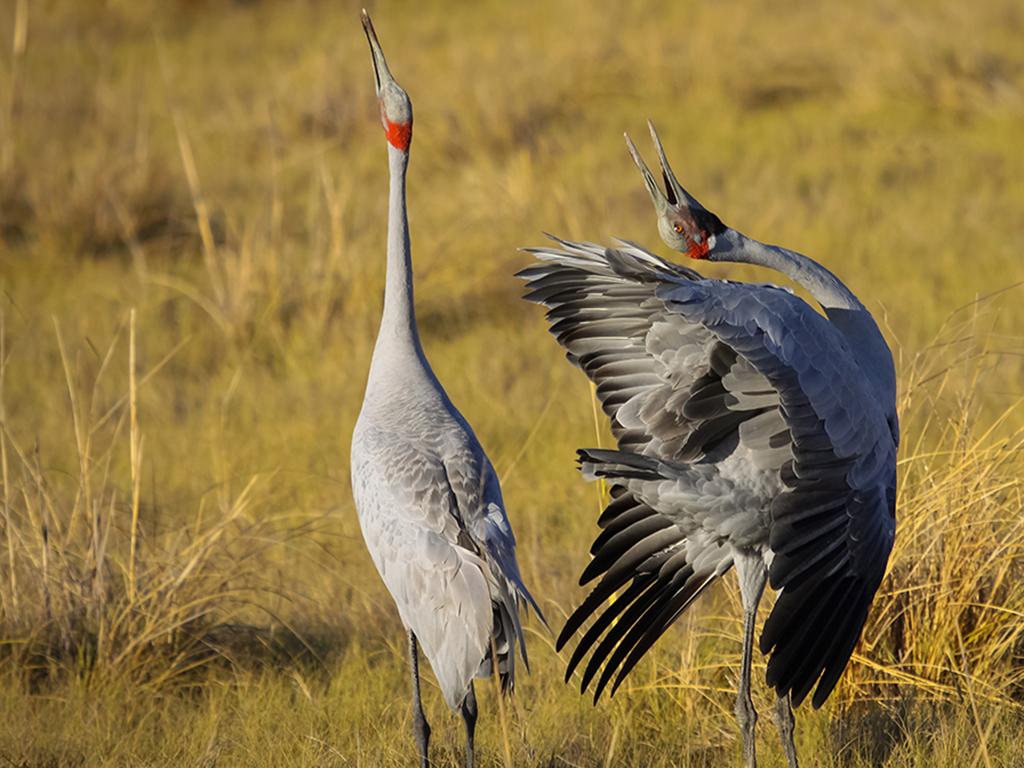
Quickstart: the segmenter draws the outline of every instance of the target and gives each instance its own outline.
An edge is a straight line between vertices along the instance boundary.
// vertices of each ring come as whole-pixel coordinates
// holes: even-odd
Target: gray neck
[[[851,291],[831,272],[807,256],[776,246],[765,244],[747,237],[732,229],[720,236],[726,238],[727,248],[721,248],[719,260],[746,263],[772,268],[784,274],[807,290],[823,308],[830,321],[845,338],[866,376],[887,404],[892,403],[890,410],[894,407],[896,384],[895,372],[891,352],[871,314]],[[895,424],[894,412],[891,423]]]
[[[379,358],[403,357],[407,354],[422,356],[414,309],[412,265],[408,222],[406,206],[406,173],[409,155],[388,144],[388,157],[390,170],[385,294],[382,319],[374,353],[374,368],[383,360]]]
[[[864,310],[863,306],[854,294],[832,273],[824,267],[808,257],[778,246],[768,245],[731,230],[721,236],[736,241],[728,251],[723,253],[722,260],[749,263],[774,269],[784,274],[807,290],[827,312],[832,309],[849,310]]]

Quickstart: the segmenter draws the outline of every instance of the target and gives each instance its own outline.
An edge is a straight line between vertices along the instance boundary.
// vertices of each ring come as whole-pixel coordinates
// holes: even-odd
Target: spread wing
[[[773,556],[769,572],[771,586],[782,591],[759,640],[763,652],[772,654],[766,678],[781,694],[790,693],[797,704],[817,685],[812,702],[818,708],[833,690],[858,640],[872,600],[884,574],[895,533],[896,448],[883,403],[866,387],[865,378],[842,335],[828,320],[790,293],[770,287],[708,282],[660,286],[657,292],[671,310],[712,330],[716,336],[754,366],[779,394],[779,410],[788,426],[792,458],[779,469],[785,490],[772,501],[769,545]]]
[[[721,462],[742,446],[754,468],[774,476],[780,489],[770,506],[771,585],[782,592],[761,638],[762,650],[772,653],[768,679],[780,693],[791,692],[798,703],[820,679],[814,702],[818,706],[828,695],[849,658],[882,575],[892,543],[895,451],[882,406],[865,393],[862,375],[841,334],[827,320],[789,292],[774,287],[707,280],[628,243],[618,250],[560,241],[561,248],[532,250],[544,262],[519,273],[529,281],[527,298],[547,306],[553,334],[594,383],[621,450],[673,464],[706,465]],[[612,573],[633,570],[633,584],[592,624],[591,632],[613,610],[645,623],[673,599],[634,592],[646,573],[634,550],[619,551],[611,543],[633,540],[620,534],[595,541],[595,561]],[[723,543],[686,530],[654,529],[650,515],[627,526],[638,550],[654,557],[674,546],[692,548],[685,557],[691,567]],[[618,651],[635,634],[629,628],[608,633],[591,660],[621,663],[651,638]],[[587,599],[570,619],[567,630],[577,628],[601,607],[601,599]],[[709,571],[712,580],[732,564],[724,553]],[[623,665],[616,686],[631,666]]]
[[[656,294],[656,287],[664,281],[671,285],[703,280],[698,273],[665,261],[631,243],[616,251],[595,244],[558,241],[564,248],[527,249],[544,263],[522,270],[518,275],[528,281],[526,299],[547,306],[551,332],[566,350],[569,361],[581,368],[596,385],[598,395],[620,449],[679,463],[693,461],[734,449],[740,424],[772,410],[774,414],[744,428],[744,437],[758,455],[759,465],[780,467],[787,454],[775,449],[787,427],[778,411],[778,394],[757,371],[705,327],[674,312]]]

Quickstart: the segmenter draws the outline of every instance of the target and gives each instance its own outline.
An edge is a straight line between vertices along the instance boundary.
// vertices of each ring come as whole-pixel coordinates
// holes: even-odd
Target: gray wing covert
[[[587,243],[558,242],[563,248],[527,249],[544,262],[517,273],[528,282],[526,299],[547,306],[550,331],[566,350],[568,358],[591,378],[620,449],[678,463],[693,461],[735,449],[737,439],[757,453],[758,466],[780,466],[789,455],[776,449],[786,428],[778,411],[778,394],[757,371],[701,324],[668,310],[655,289],[666,281],[702,281],[700,274],[668,262],[629,242],[618,250]],[[754,419],[742,431],[739,426]]]
[[[415,633],[450,707],[457,710],[488,652],[492,623],[491,599],[485,559],[461,543],[456,497],[448,483],[443,464],[434,456],[419,450],[402,451],[401,461],[376,461],[377,469],[388,468],[389,476],[380,477],[376,487],[388,488],[388,496],[378,500],[380,514],[361,516],[361,524],[376,565],[397,606],[404,624]]]
[[[455,501],[454,513],[458,520],[460,545],[479,555],[487,563],[493,611],[494,634],[503,686],[508,690],[514,685],[516,645],[527,669],[529,665],[520,611],[522,605],[529,605],[543,622],[544,616],[522,580],[516,557],[516,541],[506,513],[497,475],[491,463],[470,431],[468,440],[456,449],[447,453],[444,462],[445,475]],[[490,674],[491,664],[489,657],[484,662],[481,673]]]
[[[450,707],[459,707],[473,678],[491,674],[491,640],[495,641],[503,685],[509,690],[514,682],[516,646],[526,660],[519,609],[523,601],[533,602],[522,583],[515,557],[515,540],[503,508],[493,469],[469,432],[440,430],[431,437],[411,441],[387,435],[372,435],[365,439],[361,469],[352,474],[365,480],[358,485],[357,502],[361,508],[360,522],[373,559],[397,606],[404,624],[415,633]]]

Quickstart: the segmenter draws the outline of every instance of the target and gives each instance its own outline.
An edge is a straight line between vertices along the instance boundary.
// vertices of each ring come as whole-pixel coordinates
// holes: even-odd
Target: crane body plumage
[[[515,541],[505,512],[496,474],[468,424],[446,396],[427,366],[416,373],[395,374],[384,387],[374,386],[372,375],[353,437],[352,458],[353,491],[362,533],[377,569],[395,601],[403,622],[416,636],[435,673],[446,702],[455,710],[462,704],[474,676],[490,674],[490,642],[495,637],[505,685],[514,684],[516,645],[525,656],[518,605],[526,593],[515,560]]]
[[[583,474],[611,482],[611,497],[580,584],[597,583],[566,623],[557,643],[561,648],[589,621],[570,658],[566,679],[583,663],[581,691],[596,679],[595,701],[609,685],[613,693],[650,647],[708,586],[736,565],[744,612],[744,650],[736,708],[747,766],[754,766],[754,711],[748,690],[757,605],[767,582],[779,595],[760,637],[760,649],[770,656],[766,678],[780,695],[775,712],[791,766],[796,765],[791,707],[812,693],[813,705],[821,706],[845,669],[885,570],[895,531],[896,449],[895,373],[891,354],[871,314],[837,277],[804,255],[759,243],[724,225],[685,192],[674,178],[654,130],[666,191],[662,192],[630,141],[629,146],[659,212],[659,230],[668,244],[697,258],[753,263],[779,270],[810,291],[824,315],[783,287],[709,279],[626,241],[614,247],[557,240],[554,247],[528,249],[540,262],[519,273],[527,282],[527,299],[547,306],[551,332],[593,383],[617,442],[616,450],[579,450]]]
[[[373,354],[363,404],[352,436],[351,463],[352,489],[361,530],[375,566],[395,602],[408,633],[413,683],[414,728],[422,765],[426,765],[430,730],[423,713],[419,695],[418,653],[421,648],[430,663],[448,706],[462,712],[467,734],[467,765],[472,765],[476,705],[472,679],[492,675],[495,653],[503,688],[510,692],[515,681],[517,652],[527,662],[520,612],[528,604],[537,609],[521,578],[515,555],[515,540],[505,509],[497,474],[466,419],[457,411],[431,368],[420,343],[414,311],[412,267],[405,192],[412,118],[410,102],[389,72],[367,14],[362,21],[370,44],[386,136],[390,175],[385,296],[381,324]]]

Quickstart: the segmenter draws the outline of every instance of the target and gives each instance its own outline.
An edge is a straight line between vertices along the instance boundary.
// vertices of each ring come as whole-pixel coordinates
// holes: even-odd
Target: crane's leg
[[[782,742],[787,761],[788,768],[798,768],[798,761],[794,741],[795,720],[788,692],[785,696],[778,697],[774,709],[774,716]]]
[[[468,693],[461,706],[461,714],[464,722],[466,734],[466,753],[465,764],[466,768],[474,768],[474,741],[475,727],[477,719],[477,703],[472,681],[471,681]]]
[[[421,768],[429,768],[428,749],[431,730],[423,711],[420,692],[418,661],[418,644],[415,634],[410,630],[408,634],[411,669],[413,700],[413,729],[420,758]]]
[[[735,713],[743,741],[744,765],[748,768],[756,768],[756,754],[755,731],[757,716],[751,697],[751,668],[757,608],[767,580],[767,572],[762,556],[758,553],[736,553],[735,562],[740,588],[744,619],[743,643],[739,685],[735,707]]]

